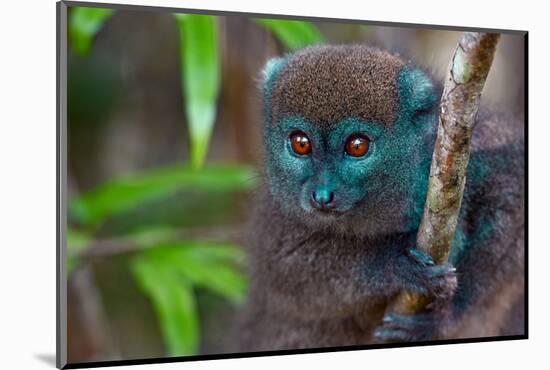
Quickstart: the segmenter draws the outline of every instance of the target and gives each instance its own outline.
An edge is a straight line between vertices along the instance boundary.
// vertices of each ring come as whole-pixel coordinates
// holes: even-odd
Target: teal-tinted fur
[[[474,134],[462,206],[449,264],[442,266],[433,265],[428,257],[415,249],[416,237],[425,201],[436,132],[440,88],[425,71],[384,51],[363,46],[322,46],[309,48],[270,61],[264,69],[262,91],[264,106],[265,188],[257,197],[248,243],[251,283],[250,294],[239,330],[239,350],[248,351],[307,348],[364,344],[380,341],[404,341],[519,334],[524,332],[523,281],[524,239],[523,235],[524,188],[523,135],[521,122],[505,114],[492,114],[481,108]],[[431,309],[413,316],[387,316],[381,324],[387,303],[402,290],[433,294],[437,298]],[[346,139],[357,132],[370,138],[368,153],[354,158],[345,151]],[[310,139],[312,150],[308,155],[298,155],[291,148],[290,136],[293,131],[303,131]],[[331,212],[322,212],[310,201],[313,193],[334,195]]]
[[[332,126],[321,127],[299,115],[284,117],[280,122],[271,122],[270,93],[277,74],[285,64],[285,59],[276,59],[265,68],[264,111],[267,117],[264,130],[264,139],[267,157],[267,177],[270,181],[271,192],[288,212],[295,212],[298,203],[302,209],[311,210],[309,199],[312,191],[331,191],[336,193],[338,210],[344,212],[353,208],[357,211],[362,208],[365,218],[388,202],[379,195],[386,193],[389,186],[392,190],[392,198],[407,199],[408,203],[401,213],[402,221],[391,226],[399,226],[400,231],[409,231],[418,227],[426,195],[429,168],[432,156],[436,117],[435,107],[438,101],[438,91],[427,74],[415,67],[405,66],[397,76],[400,99],[400,108],[395,122],[389,127],[379,122],[368,122],[356,117],[348,117]],[[353,157],[347,154],[344,148],[346,140],[353,133],[363,133],[371,140],[368,153],[362,157]],[[290,145],[290,134],[297,130],[305,132],[312,141],[313,148],[311,156],[301,156],[294,153]]]

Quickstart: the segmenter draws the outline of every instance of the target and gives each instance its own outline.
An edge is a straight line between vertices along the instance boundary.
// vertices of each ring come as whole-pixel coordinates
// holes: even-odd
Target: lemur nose
[[[313,207],[319,209],[330,209],[334,208],[335,203],[334,202],[334,192],[324,189],[322,189],[317,191],[313,190],[312,193],[311,202]]]

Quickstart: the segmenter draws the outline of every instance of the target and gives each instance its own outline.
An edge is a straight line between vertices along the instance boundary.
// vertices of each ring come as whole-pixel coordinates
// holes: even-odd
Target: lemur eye
[[[290,137],[292,150],[296,153],[300,155],[306,155],[311,153],[312,147],[311,143],[309,139],[305,133],[301,131],[297,131],[292,133]]]
[[[347,140],[345,148],[346,152],[350,155],[356,157],[360,157],[365,155],[368,151],[370,142],[369,138],[364,135],[360,134],[352,134]]]

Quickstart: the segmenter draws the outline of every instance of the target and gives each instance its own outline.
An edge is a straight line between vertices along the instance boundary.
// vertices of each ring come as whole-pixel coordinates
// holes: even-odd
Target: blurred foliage
[[[87,234],[83,232],[70,228],[68,228],[67,233],[67,247],[68,251],[67,270],[68,274],[70,274],[74,268],[77,262],[75,256],[78,254],[83,252],[88,246],[92,238]]]
[[[325,41],[323,36],[316,26],[309,22],[289,20],[265,19],[255,19],[256,22],[262,25],[274,33],[287,49],[294,50],[310,45],[323,43]]]
[[[205,160],[216,114],[216,105],[220,89],[220,61],[218,40],[217,17],[213,16],[186,14],[174,14],[179,30],[180,35],[181,77],[190,135],[191,146],[191,165],[196,168],[201,167]],[[324,38],[321,32],[311,22],[287,20],[255,19],[254,21],[271,31],[287,49],[292,50],[313,44],[324,43]],[[73,10],[70,20],[70,30],[72,45],[76,52],[83,54],[88,52],[95,34],[100,30],[102,25],[112,14],[113,10],[97,8],[78,7]]]
[[[201,169],[194,169],[185,164],[179,164],[168,167],[158,168],[114,179],[79,197],[72,200],[69,209],[69,216],[73,221],[90,226],[94,226],[103,221],[109,216],[138,206],[154,198],[165,197],[179,190],[195,190],[207,192],[227,192],[252,190],[256,184],[256,173],[251,167],[243,165],[211,164]]]
[[[120,80],[116,73],[112,69],[107,66],[107,61],[94,57],[89,58],[85,56],[78,55],[77,57],[72,59],[67,82],[68,102],[68,119],[76,123],[83,125],[89,122],[91,129],[97,129],[97,127],[106,121],[105,116],[111,111],[118,101],[120,90]],[[77,68],[81,68],[86,69],[87,73],[76,73]]]
[[[193,286],[201,287],[215,292],[236,303],[240,302],[244,299],[246,290],[246,280],[244,275],[236,266],[236,262],[242,259],[242,252],[236,246],[210,244],[198,242],[183,241],[177,243],[157,246],[138,255],[131,260],[132,270],[141,288],[151,299],[161,323],[161,327],[165,337],[170,355],[187,355],[196,353],[199,340],[198,317]]]
[[[202,166],[205,158],[215,119],[217,100],[220,88],[220,60],[218,48],[218,37],[216,17],[201,15],[195,15],[175,14],[180,32],[180,47],[182,76],[181,76],[191,143],[191,151],[190,155],[192,167],[198,168]]]
[[[196,353],[200,337],[194,290],[196,286],[212,291],[237,304],[243,299],[246,289],[246,280],[238,265],[243,259],[242,253],[237,246],[214,244],[202,241],[177,241],[177,230],[171,227],[150,226],[116,239],[135,246],[136,254],[130,261],[133,273],[143,292],[151,299],[158,317],[169,355],[187,355]],[[83,229],[92,230],[100,223],[118,212],[145,204],[151,198],[164,197],[180,189],[197,190],[210,193],[249,190],[255,187],[257,177],[251,167],[240,165],[208,165],[200,169],[191,169],[187,163],[138,173],[112,180],[70,202],[70,213]],[[78,262],[78,257],[91,243],[93,237],[73,227],[68,229],[68,272],[72,271]]]
[[[112,179],[95,188],[72,199],[69,206],[70,224],[67,237],[69,272],[73,270],[99,233],[100,226],[115,217],[146,208],[156,199],[169,199],[177,192],[206,193],[212,198],[216,195],[253,190],[257,184],[257,174],[248,165],[204,164],[215,120],[221,81],[220,70],[221,61],[218,37],[218,19],[214,16],[186,14],[174,14],[180,37],[180,75],[190,139],[190,162],[142,171]],[[141,290],[150,299],[157,315],[167,350],[170,355],[187,355],[197,353],[200,336],[196,289],[203,289],[214,293],[235,304],[243,302],[248,284],[242,271],[243,255],[238,246],[193,240],[178,240],[178,230],[172,225],[160,225],[151,223],[140,225],[137,230],[129,228],[113,240],[131,246],[132,256],[129,261],[132,273]],[[90,52],[94,37],[108,18],[113,14],[112,10],[77,6],[71,10],[69,24],[70,41],[74,52],[83,57]],[[325,41],[323,36],[312,23],[300,21],[254,19],[257,23],[269,30],[290,50]],[[70,102],[76,107],[79,102]]]
[[[69,21],[69,34],[72,46],[75,51],[80,54],[84,54],[88,53],[91,47],[93,39],[96,34],[101,28],[104,23],[115,11],[111,9],[79,7],[75,7],[72,12]]]

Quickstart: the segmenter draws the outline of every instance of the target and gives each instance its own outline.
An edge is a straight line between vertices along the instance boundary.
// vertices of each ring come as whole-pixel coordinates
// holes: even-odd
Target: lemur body
[[[480,114],[475,132],[460,220],[449,265],[437,266],[414,247],[425,198],[437,123],[438,90],[430,77],[421,70],[384,51],[363,46],[325,46],[306,48],[285,58],[270,61],[264,71],[263,92],[265,122],[266,186],[259,196],[251,224],[252,234],[249,241],[251,287],[242,327],[240,349],[246,351],[310,348],[367,344],[376,341],[406,341],[445,338],[476,337],[523,333],[524,188],[523,125],[504,116]],[[434,294],[438,303],[430,310],[415,316],[389,316],[381,323],[387,303],[402,289]]]

